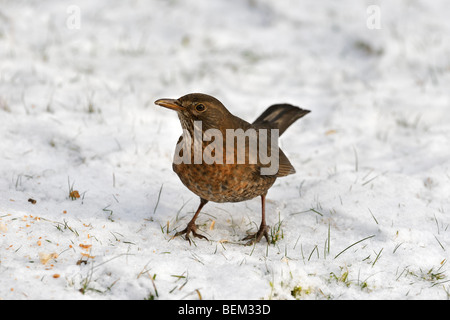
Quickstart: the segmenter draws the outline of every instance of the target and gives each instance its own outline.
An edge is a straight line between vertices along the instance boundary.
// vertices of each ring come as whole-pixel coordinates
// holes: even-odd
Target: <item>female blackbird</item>
[[[248,200],[260,196],[262,204],[262,218],[259,230],[254,234],[244,238],[249,245],[260,241],[263,236],[269,241],[268,230],[265,219],[265,198],[268,190],[274,183],[277,177],[282,177],[296,172],[283,152],[278,147],[278,137],[295,121],[310,112],[289,104],[280,104],[272,105],[251,124],[231,114],[219,100],[206,94],[192,93],[177,99],[158,99],[154,104],[177,111],[183,130],[183,134],[178,141],[174,158],[173,169],[187,188],[200,197],[200,204],[195,214],[184,230],[177,232],[175,236],[185,234],[185,239],[190,242],[189,234],[199,238],[208,239],[197,232],[195,221],[204,205],[209,201],[218,202],[238,202]]]

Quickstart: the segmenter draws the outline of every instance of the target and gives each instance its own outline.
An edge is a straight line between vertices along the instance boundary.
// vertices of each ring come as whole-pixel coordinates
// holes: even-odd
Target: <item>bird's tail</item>
[[[258,126],[273,128],[279,130],[279,137],[283,134],[285,130],[297,120],[305,115],[311,111],[303,109],[289,104],[276,104],[271,106],[258,117],[253,123],[253,125]]]

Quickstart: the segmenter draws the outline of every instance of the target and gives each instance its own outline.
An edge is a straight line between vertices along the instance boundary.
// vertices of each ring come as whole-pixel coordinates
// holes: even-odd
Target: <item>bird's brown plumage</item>
[[[204,159],[199,163],[194,163],[194,143],[186,146],[191,148],[189,163],[173,163],[173,169],[187,188],[200,197],[201,201],[199,208],[186,229],[175,235],[185,234],[189,241],[189,233],[201,238],[206,238],[196,233],[195,221],[201,209],[208,201],[219,202],[239,202],[261,196],[263,209],[261,227],[255,235],[247,238],[250,242],[259,241],[262,236],[268,237],[265,221],[265,195],[277,178],[295,173],[295,169],[281,149],[274,155],[278,164],[278,171],[270,175],[262,174],[262,168],[268,167],[257,157],[256,163],[250,163],[250,155],[249,143],[245,143],[245,163],[237,163],[238,145],[235,140],[234,149],[228,150],[225,143],[228,133],[227,129],[237,130],[241,129],[245,132],[255,131],[259,143],[260,131],[267,132],[267,154],[272,156],[270,140],[272,129],[278,129],[279,136],[294,122],[310,111],[287,104],[279,104],[271,106],[256,119],[252,124],[230,113],[220,101],[211,96],[194,92],[177,99],[160,99],[155,102],[156,104],[176,111],[183,129],[193,138],[195,131],[194,122],[201,123],[202,134],[213,128],[223,136],[221,149],[215,151],[222,151],[222,163],[207,163]],[[212,143],[208,141],[201,141],[201,147],[202,153]],[[227,164],[227,155],[233,151],[235,161]],[[178,142],[178,148],[185,138],[181,136]]]

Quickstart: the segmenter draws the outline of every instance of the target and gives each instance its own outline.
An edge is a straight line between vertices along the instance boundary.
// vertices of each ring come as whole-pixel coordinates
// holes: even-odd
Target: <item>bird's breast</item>
[[[258,169],[256,165],[222,164],[183,164],[185,163],[177,164],[173,163],[173,170],[179,177],[182,182],[187,188],[200,197],[209,201],[218,202],[238,202],[248,200],[266,193],[276,180],[276,177],[270,176],[262,176],[257,173]]]

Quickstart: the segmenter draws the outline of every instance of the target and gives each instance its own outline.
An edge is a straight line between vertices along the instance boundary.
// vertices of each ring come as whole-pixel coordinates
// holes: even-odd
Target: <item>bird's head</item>
[[[176,99],[160,99],[154,102],[155,104],[163,107],[177,111],[183,129],[192,130],[193,128],[194,121],[201,121],[203,130],[214,128],[215,129],[220,129],[223,125],[230,113],[220,101],[213,97],[205,94],[197,93],[191,93]]]

